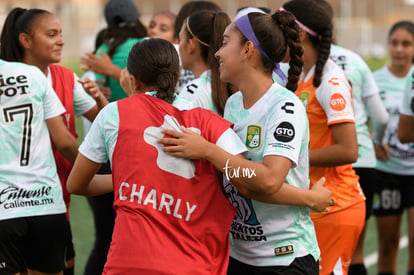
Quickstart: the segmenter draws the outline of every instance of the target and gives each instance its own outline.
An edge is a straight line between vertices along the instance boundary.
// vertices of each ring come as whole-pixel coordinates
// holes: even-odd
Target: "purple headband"
[[[256,37],[253,30],[249,19],[248,14],[245,15],[240,17],[235,20],[234,22],[239,30],[249,41],[253,42],[254,45],[259,51],[263,56],[271,62],[273,62],[270,58],[264,51],[261,47],[259,42]],[[281,69],[279,63],[276,62],[273,70],[283,81],[287,81],[287,78]]]

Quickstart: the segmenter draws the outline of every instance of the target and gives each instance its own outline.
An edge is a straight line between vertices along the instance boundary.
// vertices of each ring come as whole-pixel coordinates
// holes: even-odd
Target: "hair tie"
[[[24,16],[29,10],[27,9],[22,9],[21,13],[18,15],[14,25],[14,32],[18,35],[20,34],[18,33],[20,29],[20,27],[19,29],[21,22],[22,24],[23,19],[22,19]]]
[[[210,47],[210,45],[205,42],[201,41],[198,37],[194,35],[189,26],[189,18],[187,18],[186,22],[185,20],[186,27],[189,33],[201,44],[207,47]]]
[[[280,68],[280,64],[278,62],[274,62],[264,51],[261,47],[259,42],[255,35],[253,30],[249,19],[248,14],[247,14],[240,17],[234,21],[234,22],[243,35],[250,41],[253,42],[254,45],[264,57],[274,64],[273,72],[274,71],[284,82],[288,81],[286,76]]]
[[[161,73],[170,73],[171,71],[167,68],[162,68],[158,71]]]

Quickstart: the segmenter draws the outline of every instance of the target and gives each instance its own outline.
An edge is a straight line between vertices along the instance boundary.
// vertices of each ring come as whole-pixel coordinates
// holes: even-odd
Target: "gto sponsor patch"
[[[286,246],[278,247],[274,249],[275,256],[280,256],[284,255],[293,254],[294,252],[293,245],[288,245]]]
[[[292,124],[288,122],[283,122],[278,125],[273,134],[276,140],[280,141],[281,142],[288,142],[292,141],[295,136],[295,130]]]
[[[336,93],[332,95],[330,99],[330,106],[333,110],[337,111],[341,111],[345,109],[346,105],[346,101],[343,96],[339,93]]]

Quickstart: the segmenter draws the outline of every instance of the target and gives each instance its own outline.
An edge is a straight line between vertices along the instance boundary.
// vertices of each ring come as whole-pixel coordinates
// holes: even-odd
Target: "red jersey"
[[[189,160],[172,157],[162,151],[163,145],[156,142],[162,128],[173,128],[167,124],[173,123],[197,130],[204,138],[213,143],[232,125],[211,111],[198,108],[187,111],[180,111],[168,103],[148,95],[136,95],[117,102],[119,117],[119,127],[117,140],[112,158],[113,185],[115,194],[114,205],[116,216],[113,238],[104,270],[104,274],[200,274],[226,274],[229,255],[229,229],[236,211],[224,194],[214,167],[206,160]]]
[[[49,65],[52,81],[52,86],[66,110],[66,112],[61,115],[64,123],[72,135],[76,138],[77,136],[75,122],[73,93],[75,82],[73,73],[70,69],[57,65]],[[63,196],[67,210],[66,214],[69,219],[70,194],[67,192],[66,185],[66,181],[73,166],[72,163],[65,158],[52,143],[53,152],[56,164],[58,175],[62,186]]]

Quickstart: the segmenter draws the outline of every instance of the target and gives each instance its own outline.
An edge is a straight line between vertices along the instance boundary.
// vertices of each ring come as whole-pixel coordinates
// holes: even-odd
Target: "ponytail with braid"
[[[321,83],[321,80],[324,66],[330,55],[330,50],[332,42],[332,26],[330,23],[322,32],[320,36],[321,37],[315,38],[316,37],[311,37],[311,41],[315,40],[316,41],[311,43],[318,46],[318,51],[319,53],[318,58],[316,62],[315,69],[315,75],[313,81],[313,85],[318,88]]]
[[[324,66],[330,55],[330,49],[332,42],[333,29],[331,16],[320,4],[315,1],[303,0],[292,0],[287,2],[283,5],[283,9],[292,13],[300,26],[307,34],[312,44],[318,52],[318,55],[315,67],[315,75],[313,81],[313,85],[318,88],[321,83],[322,75]]]
[[[286,88],[294,92],[297,88],[300,75],[302,71],[303,61],[302,62],[303,49],[300,38],[299,33],[299,27],[295,21],[294,16],[290,12],[282,11],[278,11],[271,16],[280,26],[285,35],[287,45],[289,48],[289,54],[290,58],[289,63],[288,77],[288,81],[286,85]]]

